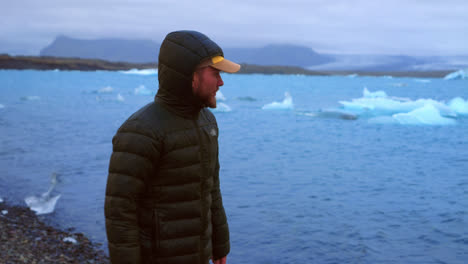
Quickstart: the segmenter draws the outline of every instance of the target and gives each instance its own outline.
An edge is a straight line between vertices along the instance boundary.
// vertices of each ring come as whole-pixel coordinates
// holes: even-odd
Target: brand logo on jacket
[[[217,135],[216,130],[212,128],[210,131],[210,135],[212,136],[216,136]]]

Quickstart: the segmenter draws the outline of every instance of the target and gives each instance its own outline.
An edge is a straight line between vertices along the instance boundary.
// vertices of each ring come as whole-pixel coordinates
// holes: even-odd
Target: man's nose
[[[224,84],[223,80],[222,80],[221,76],[219,76],[218,83],[217,82],[218,86],[223,86]]]

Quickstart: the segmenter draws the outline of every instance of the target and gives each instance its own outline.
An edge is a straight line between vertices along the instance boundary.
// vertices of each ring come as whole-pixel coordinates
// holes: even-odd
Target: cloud
[[[42,1],[28,0],[6,2],[0,12],[0,36],[2,41],[0,48],[4,50],[13,47],[18,50],[23,46],[30,51],[34,46],[38,53],[39,49],[50,43],[59,33],[78,38],[100,38],[104,37],[152,39],[159,43],[169,31],[181,29],[192,29],[202,31],[224,47],[261,46],[271,43],[290,43],[306,45],[321,52],[340,53],[381,53],[422,55],[461,54],[468,54],[468,51],[464,44],[468,43],[468,2],[460,0],[437,1],[407,0],[381,1],[359,0],[354,1],[338,0],[333,1],[313,0],[268,1],[264,0],[248,1],[208,1],[204,0],[196,1],[183,0],[175,1],[127,0],[75,1],[47,0]]]

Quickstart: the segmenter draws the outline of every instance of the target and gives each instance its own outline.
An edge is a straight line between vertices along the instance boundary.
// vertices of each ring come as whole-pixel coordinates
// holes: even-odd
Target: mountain
[[[225,56],[230,59],[237,62],[250,64],[261,65],[265,66],[270,65],[292,66],[307,67],[331,62],[335,59],[332,56],[322,55],[309,48],[303,46],[283,44],[285,45],[270,45],[260,48],[228,48],[224,50]]]
[[[88,59],[100,59],[110,61],[118,61],[136,63],[153,63],[157,61],[158,57],[160,44],[147,40],[102,39],[90,40],[76,39],[61,35],[56,38],[50,45],[41,50],[40,56],[69,57]],[[323,63],[332,62],[332,57],[321,55],[306,47],[291,45],[269,45],[262,48],[231,48],[224,49],[225,56],[236,62],[260,65],[271,65],[294,66],[305,67]]]
[[[76,39],[61,35],[56,38],[50,45],[41,50],[40,55],[42,56],[65,57],[69,57],[89,59],[99,59],[116,62],[145,63],[149,63],[157,61],[160,46],[161,45],[149,40],[135,40],[113,39],[104,39],[90,40]]]
[[[226,57],[239,63],[262,66],[285,66],[300,67],[315,71],[417,71],[452,70],[468,68],[468,56],[430,56],[376,55],[320,54],[307,47],[296,45],[282,44],[284,45],[269,45],[259,48],[223,48]],[[157,63],[160,44],[147,40],[102,39],[92,40],[75,39],[63,35],[58,37],[40,52],[41,56],[61,57],[89,59],[99,59],[114,62],[143,63]]]

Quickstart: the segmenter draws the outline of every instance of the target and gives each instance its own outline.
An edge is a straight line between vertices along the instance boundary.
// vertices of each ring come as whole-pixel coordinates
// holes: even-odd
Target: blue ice
[[[140,85],[140,86],[134,89],[134,94],[137,95],[152,95],[153,93],[153,91],[147,88],[143,85]]]
[[[401,124],[420,125],[451,125],[455,124],[455,120],[450,118],[442,117],[438,109],[431,104],[427,104],[422,107],[409,112],[410,113],[399,113],[392,116],[397,122]]]
[[[458,114],[463,115],[468,115],[468,100],[464,100],[464,99],[460,97],[456,97],[451,100],[448,105],[452,109]]]
[[[449,80],[464,79],[468,79],[468,69],[464,69],[466,70],[459,70],[455,72],[453,72],[449,74],[444,77],[445,80]]]
[[[275,101],[271,103],[267,104],[262,107],[262,109],[267,110],[289,110],[294,108],[294,107],[291,95],[287,92],[286,91],[284,100],[281,102],[277,102]]]
[[[421,99],[413,100],[405,98],[389,96],[383,91],[370,92],[366,87],[363,91],[363,97],[346,101],[340,101],[343,110],[359,116],[368,116],[373,117],[368,122],[377,123],[396,123],[408,125],[451,125],[456,123],[455,118],[460,115],[468,115],[468,102],[460,97],[453,98],[448,104],[431,99]]]

